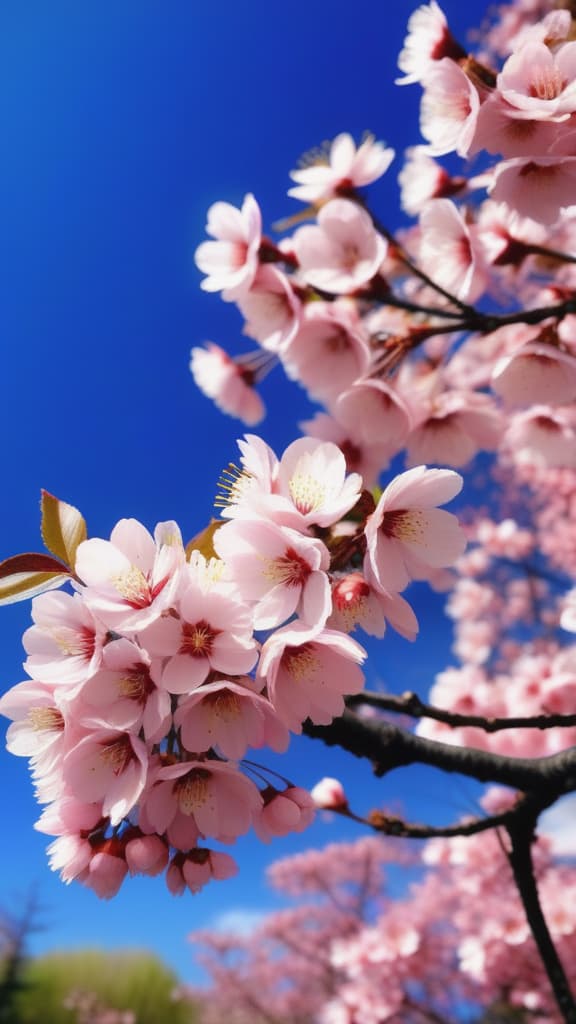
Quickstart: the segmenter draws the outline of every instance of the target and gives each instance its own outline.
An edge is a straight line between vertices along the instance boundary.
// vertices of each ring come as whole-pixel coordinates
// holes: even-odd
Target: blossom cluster
[[[193,349],[191,367],[196,383],[226,411],[253,425],[265,414],[257,383],[276,361],[325,409],[301,425],[308,435],[335,442],[346,452],[349,469],[360,471],[368,484],[376,481],[393,456],[405,450],[408,466],[426,462],[463,468],[480,451],[497,451],[518,467],[576,469],[576,316],[569,305],[555,318],[553,307],[571,297],[574,286],[575,177],[576,53],[570,10],[554,10],[528,29],[522,20],[507,38],[509,55],[499,69],[467,52],[452,37],[442,8],[433,0],[413,13],[399,63],[403,75],[398,82],[422,85],[421,130],[426,143],[409,150],[399,177],[401,206],[419,222],[395,238],[369,210],[363,191],[389,170],[395,152],[369,135],[359,146],[344,132],[292,174],[291,196],[310,204],[302,214],[312,220],[274,243],[263,233],[261,212],[254,196],[247,195],[240,210],[222,201],[209,208],[207,230],[211,238],[197,248],[196,263],[205,276],[201,286],[238,305],[244,331],[260,348],[233,359],[215,344]],[[473,304],[488,297],[507,307],[550,307],[550,316],[485,323],[480,334]],[[454,177],[436,159],[453,153],[481,164],[473,177]]]
[[[417,223],[394,236],[372,209],[364,190],[390,171],[395,153],[370,135],[357,146],[346,132],[302,161],[288,195],[309,205],[278,228],[294,229],[274,243],[264,234],[257,199],[247,196],[240,210],[219,202],[208,213],[208,240],[195,252],[203,287],[236,304],[244,320],[243,332],[260,346],[256,352],[233,360],[216,346],[193,350],[191,368],[198,385],[226,411],[252,423],[265,412],[256,384],[275,360],[323,409],[301,426],[306,435],[338,443],[350,471],[361,471],[367,486],[376,482],[392,458],[403,454],[409,467],[419,463],[475,469],[475,456],[491,451],[489,505],[467,529],[476,546],[458,562],[456,575],[436,571],[434,587],[452,591],[447,610],[455,625],[454,652],[463,664],[440,673],[430,698],[445,708],[486,718],[572,713],[576,661],[566,633],[576,633],[576,414],[575,197],[576,59],[575,24],[570,6],[523,0],[502,9],[477,54],[466,51],[452,34],[442,8],[433,0],[413,12],[399,62],[399,86],[418,82],[422,89],[420,127],[425,143],[408,150],[399,177],[401,206]],[[509,754],[540,756],[556,752],[575,738],[563,729],[486,732],[423,720],[417,728],[421,735]],[[375,512],[365,531],[370,570],[357,585],[402,590],[408,569],[387,556],[385,575],[380,577],[393,503],[380,523]],[[456,177],[440,160],[453,154],[468,161],[467,174]],[[351,577],[341,585],[352,614]],[[483,313],[490,301],[511,312]],[[410,636],[407,619],[396,626]],[[473,497],[484,501],[485,484]]]
[[[105,897],[115,894],[127,873],[166,874],[167,887],[176,894],[234,874],[237,866],[229,853],[200,844],[207,838],[227,845],[253,827],[262,840],[306,827],[315,813],[312,797],[297,785],[265,783],[266,770],[245,759],[249,750],[266,746],[281,753],[306,719],[325,726],[344,710],[344,697],[362,690],[364,649],[347,634],[359,623],[369,632],[383,635],[386,620],[410,637],[417,631],[416,617],[400,593],[413,577],[426,578],[461,555],[466,540],[455,516],[436,507],[457,493],[462,482],[456,473],[419,467],[393,479],[376,506],[358,474],[347,474],[344,454],[333,444],[303,438],[290,445],[279,459],[262,440],[252,435],[240,442],[242,468],[223,477],[221,501],[223,520],[212,525],[210,558],[193,545],[186,551],[176,523],[159,523],[153,536],[136,520],[120,520],[108,539],[82,539],[74,552],[74,595],[50,589],[33,600],[33,624],[24,635],[29,678],[0,698],[0,711],[13,720],[7,738],[9,751],[30,758],[38,799],[47,805],[36,827],[57,837],[50,847],[51,863],[67,882],[77,878]],[[58,507],[62,522],[74,517],[70,506]]]

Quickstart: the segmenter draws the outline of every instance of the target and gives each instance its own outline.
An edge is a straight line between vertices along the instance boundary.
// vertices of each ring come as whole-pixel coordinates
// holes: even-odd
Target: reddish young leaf
[[[66,566],[50,556],[40,553],[25,553],[7,559],[0,563],[0,605],[12,603],[33,597],[47,590],[59,587],[70,577],[70,573]]]

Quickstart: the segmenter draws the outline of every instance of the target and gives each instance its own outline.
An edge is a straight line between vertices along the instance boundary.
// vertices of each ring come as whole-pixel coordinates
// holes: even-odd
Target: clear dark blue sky
[[[1,557],[39,548],[38,498],[41,486],[81,508],[92,536],[106,536],[119,517],[135,516],[151,527],[159,520],[175,518],[190,537],[209,520],[218,472],[234,455],[242,425],[220,415],[196,392],[188,371],[189,347],[210,339],[236,352],[247,350],[237,310],[200,291],[192,251],[203,240],[206,208],[220,198],[239,204],[247,190],[256,193],[268,225],[299,208],[286,195],[289,172],[302,152],[345,129],[357,137],[367,128],[400,151],[418,141],[418,89],[393,86],[406,20],[417,5],[410,0],[298,1],[230,0],[82,0],[2,0],[0,11],[0,127],[4,152],[0,173],[0,324],[3,359],[0,409]],[[234,882],[213,884],[197,897],[171,898],[160,879],[128,881],[118,899],[106,904],[78,885],[65,888],[45,865],[45,838],[31,829],[38,814],[24,762],[1,752],[0,771],[4,810],[0,855],[0,905],[16,905],[31,884],[37,884],[47,927],[35,940],[35,949],[103,944],[152,947],[187,977],[194,976],[184,935],[193,928],[208,926],[228,909],[267,908],[271,898],[264,884],[264,867],[273,857],[352,833],[321,821],[311,832],[267,847],[248,839],[237,846],[242,872]],[[370,801],[400,807],[446,819],[467,808],[468,787],[447,790],[446,780],[416,773],[375,783],[366,768],[302,739],[281,766],[298,784],[311,785],[324,773],[346,777],[364,809]],[[449,638],[439,609],[424,590],[415,596],[423,637],[414,647],[391,636],[379,645],[370,674],[394,689],[424,688],[433,670],[447,663]],[[297,435],[296,421],[311,411],[304,395],[275,371],[263,389],[271,411],[260,432],[279,451]],[[29,622],[29,606],[18,605],[0,610],[0,689],[22,680],[20,635]],[[373,194],[377,210],[392,227],[397,223],[397,161]],[[460,38],[482,18],[484,3],[445,0],[444,8]]]

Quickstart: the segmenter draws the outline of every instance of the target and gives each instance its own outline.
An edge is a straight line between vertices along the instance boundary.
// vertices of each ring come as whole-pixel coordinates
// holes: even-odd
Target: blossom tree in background
[[[505,996],[545,1021],[576,1020],[565,960],[576,922],[554,902],[555,886],[573,884],[572,875],[549,864],[534,838],[540,813],[575,788],[576,586],[576,155],[576,13],[570,5],[520,0],[503,11],[471,55],[453,38],[441,8],[434,0],[413,12],[399,62],[402,84],[420,83],[422,145],[409,151],[400,174],[401,206],[417,223],[395,234],[379,220],[365,191],[391,167],[395,153],[370,136],[357,145],[345,132],[293,172],[290,195],[306,205],[271,238],[264,234],[257,200],[248,194],[240,209],[219,201],[209,209],[206,240],[195,253],[204,289],[236,304],[257,350],[233,359],[215,343],[192,351],[191,370],[201,390],[252,428],[264,415],[257,382],[278,362],[321,408],[282,454],[251,432],[239,441],[240,459],[223,471],[217,503],[220,515],[186,545],[175,522],[158,523],[153,535],[136,520],[120,519],[108,540],[87,537],[86,521],[74,507],[44,492],[41,531],[49,554],[20,554],[1,563],[1,596],[6,602],[33,595],[33,624],[24,636],[28,678],[1,698],[11,752],[30,759],[53,868],[111,898],[129,873],[161,874],[174,894],[228,878],[238,869],[225,847],[253,827],[262,840],[307,828],[318,804],[387,834],[431,841],[424,854],[431,872],[413,909],[388,910],[385,927],[352,909],[328,928],[325,1000],[305,1013],[323,1022],[366,1024],[420,1013],[412,985],[421,984],[429,1019],[440,1019],[446,984],[431,979],[456,954],[465,977],[449,998],[495,1003]],[[252,751],[266,746],[281,754],[299,732],[367,760],[377,776],[417,762],[509,789],[478,816],[442,829],[351,808],[339,783],[324,783],[313,795],[253,762]],[[408,597],[413,579],[447,593],[459,665],[440,673],[426,703],[412,694],[396,697],[364,690],[364,649],[351,632],[383,638],[388,626],[413,641],[420,628]],[[476,163],[474,175],[456,176],[437,161],[452,154]],[[488,931],[473,931],[473,899],[465,909],[466,885],[475,885]],[[500,894],[514,877],[528,924]],[[458,518],[445,508],[464,486],[470,511]],[[520,948],[500,966],[492,948]],[[397,713],[417,721],[415,731],[391,719]],[[490,486],[480,496],[477,456]],[[538,891],[551,890],[546,921]],[[535,967],[534,938],[544,967]]]
[[[276,862],[268,872],[272,886],[298,904],[265,916],[248,936],[218,932],[195,932],[191,936],[213,985],[190,992],[203,1024],[297,1024],[307,1021],[335,1024],[391,1021],[395,1024],[451,1024],[463,1020],[524,1023],[557,1021],[549,986],[520,902],[511,889],[512,878],[504,850],[493,834],[431,839],[421,850],[405,841],[367,837],[352,843],[337,843]],[[575,943],[573,897],[576,875],[573,868],[554,864],[547,841],[539,838],[534,850],[540,890],[554,939],[574,983]],[[389,865],[415,866],[419,862],[425,866],[420,879],[399,899],[396,882],[388,882]],[[493,810],[503,799],[502,791],[489,791],[486,802]]]

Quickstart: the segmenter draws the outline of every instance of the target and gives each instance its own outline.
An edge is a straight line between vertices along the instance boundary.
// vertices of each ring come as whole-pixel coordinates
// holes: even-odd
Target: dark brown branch
[[[530,310],[524,310],[502,315],[475,313],[478,318],[478,324],[485,324],[476,328],[460,328],[464,329],[476,329],[492,331],[500,327],[515,323],[538,324],[549,318],[560,318],[576,312],[576,298],[574,296],[554,306],[537,308]]]
[[[561,262],[576,263],[576,256],[543,246],[530,243],[521,243],[525,249],[527,255],[540,255],[546,258],[550,258]]]
[[[544,758],[537,759],[509,757],[488,751],[454,746],[415,735],[391,723],[363,719],[348,710],[328,726],[319,726],[306,721],[303,732],[310,737],[321,739],[328,745],[339,746],[358,757],[367,758],[372,762],[376,774],[381,776],[392,770],[411,764],[427,764],[447,772],[459,773],[482,782],[500,783],[522,791],[545,794],[553,799],[576,788],[576,748],[572,748]]]
[[[511,849],[508,856],[530,928],[538,949],[560,1011],[566,1024],[576,1024],[576,1003],[570,989],[565,972],[554,945],[541,906],[533,866],[531,851],[537,816],[528,808],[525,813],[517,815],[508,825],[507,829],[511,842]]]
[[[382,302],[386,305],[412,312],[437,317],[443,319],[456,320],[460,320],[462,316],[462,312],[427,306],[401,298],[390,292]]]
[[[561,319],[567,315],[576,313],[576,296],[552,306],[535,308],[530,310],[520,310],[507,314],[485,313],[471,308],[462,314],[461,319],[450,324],[435,326],[434,334],[440,334],[463,332],[477,332],[490,333],[501,327],[518,323],[537,325],[548,319]]]
[[[453,727],[475,727],[489,733],[515,728],[533,728],[542,730],[551,728],[576,726],[576,714],[564,715],[557,714],[553,715],[543,714],[536,716],[523,716],[500,718],[488,718],[478,715],[467,715],[448,711],[425,703],[414,693],[409,692],[399,696],[366,692],[347,698],[347,707],[353,708],[359,705],[366,705],[385,711],[404,714],[414,718],[429,718]]]

